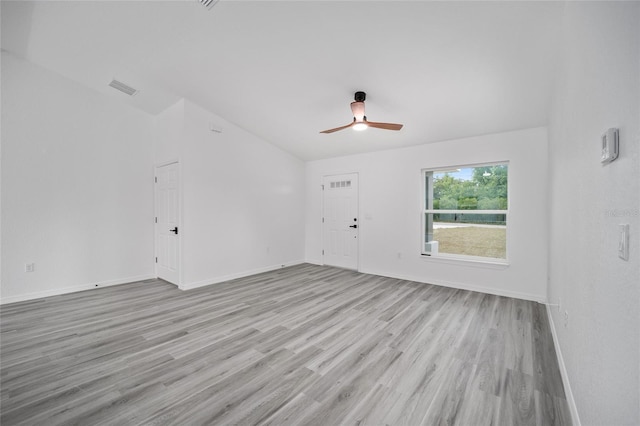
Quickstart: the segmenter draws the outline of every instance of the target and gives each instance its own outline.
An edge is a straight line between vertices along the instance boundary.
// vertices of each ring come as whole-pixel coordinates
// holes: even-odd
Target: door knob
[[[178,227],[174,227],[174,229],[170,229],[169,232],[172,232],[176,234],[177,236],[178,232]]]
[[[358,227],[357,224],[355,224],[353,225],[348,226],[351,228],[355,228],[354,229]]]

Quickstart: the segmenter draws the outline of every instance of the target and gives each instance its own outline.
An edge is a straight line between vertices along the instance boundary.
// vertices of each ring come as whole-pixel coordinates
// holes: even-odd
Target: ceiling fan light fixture
[[[353,130],[358,131],[362,131],[368,128],[369,126],[364,122],[357,122],[352,126]]]

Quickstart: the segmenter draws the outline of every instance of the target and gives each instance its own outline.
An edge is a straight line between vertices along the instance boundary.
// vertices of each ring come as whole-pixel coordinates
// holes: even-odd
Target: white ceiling
[[[559,38],[562,4],[558,2],[294,1],[221,1],[209,11],[194,0],[168,1],[2,1],[2,48],[103,93],[156,115],[183,96],[304,160],[401,147],[451,139],[545,125]],[[399,132],[371,129],[361,132],[348,130],[326,135],[318,131],[350,123],[352,119],[349,104],[355,91],[367,91],[366,112],[369,120],[404,123],[405,127]],[[140,90],[132,99],[107,86],[114,77]]]

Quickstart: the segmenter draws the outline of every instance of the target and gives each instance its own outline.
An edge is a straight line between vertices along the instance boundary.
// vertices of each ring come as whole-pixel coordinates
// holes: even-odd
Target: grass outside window
[[[433,239],[439,242],[439,251],[445,253],[452,253],[470,256],[486,257],[502,259],[506,259],[506,228],[500,228],[478,227],[468,226],[470,227],[446,228],[438,228],[434,229],[434,235]]]

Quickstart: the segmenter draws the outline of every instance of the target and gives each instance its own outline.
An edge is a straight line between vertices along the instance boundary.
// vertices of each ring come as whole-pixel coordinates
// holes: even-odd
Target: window
[[[506,244],[508,205],[508,163],[503,163],[470,166],[452,167],[445,169],[423,170],[424,193],[423,232],[423,255],[495,262],[507,262]]]

